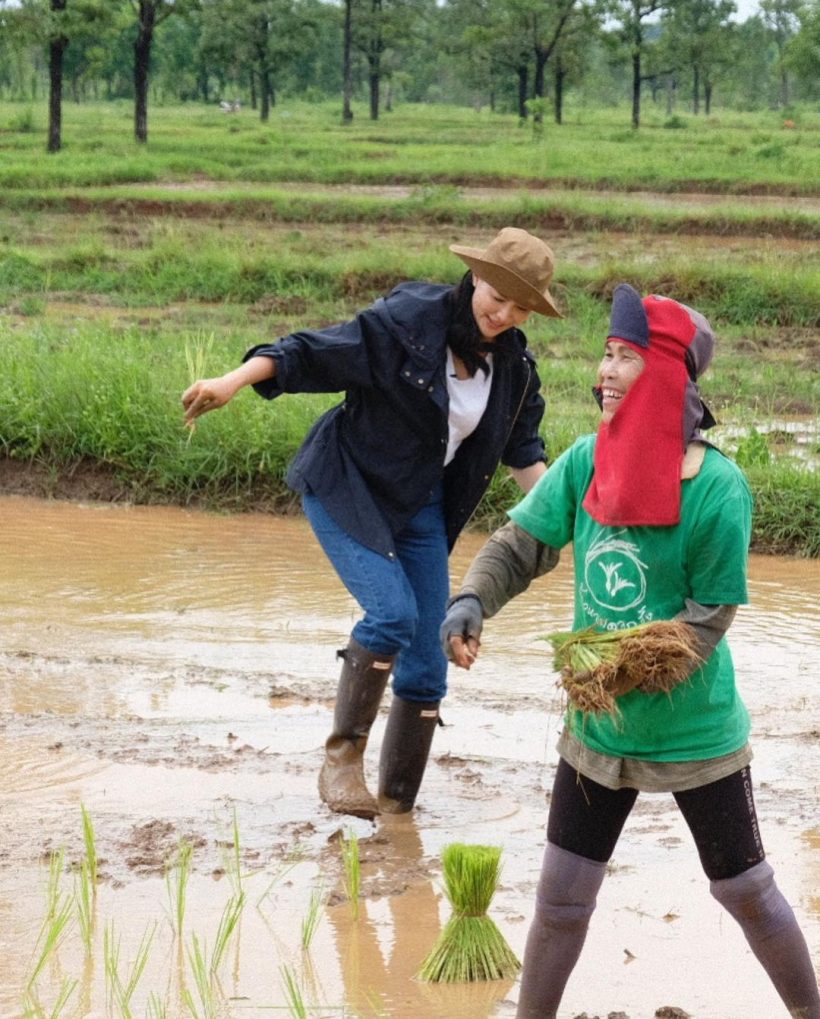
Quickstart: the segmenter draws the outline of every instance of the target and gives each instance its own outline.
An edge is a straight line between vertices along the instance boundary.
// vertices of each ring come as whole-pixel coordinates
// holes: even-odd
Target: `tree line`
[[[250,104],[264,121],[282,96],[316,99],[340,97],[340,119],[350,123],[355,99],[365,101],[371,121],[397,101],[459,103],[513,112],[539,126],[546,115],[561,124],[566,90],[574,89],[583,103],[631,106],[631,127],[640,126],[642,99],[665,103],[670,116],[680,107],[708,115],[715,101],[734,108],[779,108],[820,99],[820,0],[760,0],[759,12],[740,23],[732,0],[249,0],[0,0],[0,97],[33,101],[49,96],[48,151],[60,149],[63,98],[77,102],[127,98],[134,102],[134,136],[140,143],[148,139],[148,101],[222,103],[226,111]]]

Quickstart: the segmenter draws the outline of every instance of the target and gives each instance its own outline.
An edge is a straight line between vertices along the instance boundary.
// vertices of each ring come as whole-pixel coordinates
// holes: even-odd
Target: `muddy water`
[[[204,1015],[188,958],[194,937],[212,953],[222,910],[241,886],[246,903],[213,985],[224,1015],[289,1014],[282,967],[292,974],[310,1016],[472,1019],[514,1016],[515,982],[447,987],[426,985],[413,977],[450,912],[439,881],[441,847],[454,840],[502,845],[504,870],[491,914],[520,956],[531,912],[561,713],[540,634],[570,625],[572,595],[568,563],[516,601],[514,610],[487,625],[483,659],[469,674],[454,674],[418,808],[411,817],[349,822],[327,812],[316,799],[315,780],[335,689],[334,650],[343,644],[357,613],[301,520],[215,516],[177,510],[90,506],[5,497],[0,509],[0,1016],[18,1016],[46,906],[49,856],[61,850],[66,854],[60,892],[68,899],[78,886],[75,870],[84,853],[80,807],[92,818],[100,873],[88,948],[75,921],[31,988],[49,1010],[62,986],[73,988],[64,1014],[107,1015],[105,933],[120,939],[119,974],[127,981],[143,934],[153,933],[148,961],[129,1005],[134,1015],[145,1015],[149,1000],[162,1002],[168,1016],[186,1015],[186,989]],[[669,796],[641,797],[616,853],[582,958],[567,990],[561,1017],[622,1012],[633,1019],[653,1016],[662,1005],[678,1006],[697,1019],[770,1019],[784,1012],[738,932],[711,900],[689,839]],[[820,562],[753,558],[750,606],[742,608],[731,635],[742,687],[753,716],[757,793],[764,843],[820,966],[820,711],[814,690],[820,657]],[[182,937],[176,938],[164,870],[183,838],[195,846]],[[338,835],[354,831],[360,840],[362,895],[356,919],[343,889]],[[314,937],[305,951],[301,931],[314,891],[324,903]],[[453,559],[458,578],[483,538],[468,535]],[[375,725],[367,764],[374,775],[384,716]]]

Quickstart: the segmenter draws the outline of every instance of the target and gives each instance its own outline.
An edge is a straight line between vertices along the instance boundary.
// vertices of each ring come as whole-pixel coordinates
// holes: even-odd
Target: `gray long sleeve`
[[[552,570],[559,562],[559,550],[540,542],[511,520],[495,532],[473,560],[464,579],[459,595],[474,594],[481,602],[485,619],[492,617],[512,598],[524,591],[534,579]]]
[[[705,605],[688,598],[685,601],[685,608],[674,618],[679,622],[687,623],[695,632],[698,640],[698,652],[704,662],[709,658],[733,621],[737,611],[737,605]]]

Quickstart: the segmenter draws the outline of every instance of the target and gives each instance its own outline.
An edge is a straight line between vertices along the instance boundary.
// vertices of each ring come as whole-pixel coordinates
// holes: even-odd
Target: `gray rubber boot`
[[[439,720],[439,701],[423,702],[408,701],[394,695],[392,701],[380,757],[379,792],[379,806],[384,813],[405,813],[411,810],[415,802],[426,767],[434,732]]]
[[[320,797],[333,811],[371,819],[379,813],[378,803],[368,790],[365,782],[363,757],[371,727],[376,717],[395,657],[371,653],[351,637],[348,646],[337,654],[343,661],[337,692],[334,714],[333,730],[325,745],[325,759],[320,772],[318,784]]]
[[[791,908],[777,887],[771,866],[764,860],[736,877],[711,882],[710,891],[739,924],[753,952],[762,965],[793,1019],[820,1019],[820,993],[806,942]]]

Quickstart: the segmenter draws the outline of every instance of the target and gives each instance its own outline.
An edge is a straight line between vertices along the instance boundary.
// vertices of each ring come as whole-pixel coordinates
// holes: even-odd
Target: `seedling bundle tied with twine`
[[[487,911],[499,882],[501,849],[497,847],[454,843],[443,847],[442,862],[446,894],[453,908],[453,914],[442,931],[433,949],[422,965],[418,975],[420,979],[431,982],[456,982],[511,979],[522,966]]]
[[[585,713],[618,715],[616,699],[636,688],[646,693],[669,692],[680,683],[687,679],[702,660],[698,653],[693,629],[683,623],[671,620],[651,622],[617,630],[600,632],[591,627],[585,630],[552,633],[544,637],[553,645],[555,669],[560,672],[559,684],[566,692],[571,706]]]

